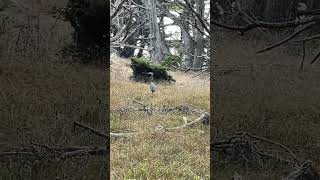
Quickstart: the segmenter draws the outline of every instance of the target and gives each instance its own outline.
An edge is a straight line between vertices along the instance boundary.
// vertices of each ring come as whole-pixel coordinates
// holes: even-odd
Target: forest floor
[[[180,126],[184,124],[183,117],[186,117],[189,122],[199,117],[199,114],[178,112],[171,112],[164,114],[148,114],[145,112],[130,112],[120,113],[113,110],[116,109],[135,106],[140,108],[140,105],[133,102],[134,99],[150,107],[156,108],[164,106],[169,107],[174,107],[182,105],[200,109],[210,113],[210,82],[207,77],[201,77],[191,78],[195,73],[171,72],[170,73],[176,81],[174,84],[157,84],[157,90],[153,95],[149,90],[148,84],[131,81],[132,70],[129,66],[131,60],[117,58],[113,58],[111,68],[111,82],[110,86],[111,90],[111,132],[130,132],[143,131],[132,137],[113,139],[111,143],[111,179],[182,179],[209,179],[210,169],[209,160],[210,156],[209,143],[210,131],[209,126],[201,124],[171,132],[150,132],[160,125],[166,128]]]
[[[310,48],[307,52],[305,67],[299,73],[299,69],[301,58],[301,51],[299,46],[291,43],[290,46],[280,48],[260,54],[256,54],[257,51],[271,43],[264,41],[248,40],[243,37],[229,35],[230,39],[225,38],[223,39],[216,38],[216,53],[214,56],[215,66],[210,70],[214,74],[213,93],[213,104],[215,116],[213,117],[214,139],[217,139],[243,131],[281,143],[291,149],[301,161],[307,160],[311,160],[315,168],[320,172],[320,157],[319,153],[320,145],[320,72],[319,62],[310,66],[309,61],[314,55],[310,55]],[[216,166],[213,171],[214,179],[228,179],[235,174],[239,174],[243,175],[243,179],[249,180],[260,179],[280,179],[279,175],[283,174],[283,169],[278,169],[274,170],[272,167],[280,162],[276,161],[259,170],[255,167],[246,170],[239,166]]]

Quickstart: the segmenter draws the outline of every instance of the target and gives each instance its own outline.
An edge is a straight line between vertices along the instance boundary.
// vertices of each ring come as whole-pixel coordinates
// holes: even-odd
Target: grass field
[[[36,64],[11,64],[1,64],[0,69],[0,80],[1,84],[0,89],[1,94],[0,98],[1,120],[1,151],[10,151],[24,147],[28,147],[33,143],[49,146],[105,146],[105,140],[80,129],[76,129],[72,126],[74,121],[80,121],[102,130],[106,129],[106,111],[100,107],[107,102],[103,101],[106,82],[102,77],[106,74],[104,70],[93,67],[84,67],[76,65],[54,65],[48,66]],[[71,179],[99,179],[106,176],[105,170],[107,162],[106,157],[85,157],[56,162],[50,162],[45,159],[37,161],[29,161],[23,156],[8,164],[7,163],[9,159],[4,158],[1,164],[1,176],[5,179],[37,179],[41,178],[52,179],[66,178]]]
[[[144,131],[144,132],[125,139],[116,139],[111,141],[111,179],[209,179],[209,156],[210,158],[209,142],[210,130],[208,126],[200,124],[192,128],[187,128],[172,132],[150,132],[150,130],[154,130],[156,126],[160,125],[164,127],[175,127],[184,124],[183,117],[187,117],[189,121],[193,120],[200,115],[180,113],[156,114],[149,115],[144,112],[132,112],[120,114],[121,113],[111,111],[111,123],[110,127],[112,132],[129,132]],[[130,60],[116,58],[112,59],[111,74],[111,109],[115,109],[132,106],[140,106],[133,103],[133,99],[137,100],[149,106],[155,107],[166,106],[173,107],[181,105],[186,105],[199,108],[205,111],[209,112],[209,94],[210,96],[208,77],[191,78],[192,74],[186,74],[178,72],[170,72],[177,81],[175,84],[158,84],[158,88],[153,96],[149,91],[148,84],[130,81],[131,72],[129,66]]]

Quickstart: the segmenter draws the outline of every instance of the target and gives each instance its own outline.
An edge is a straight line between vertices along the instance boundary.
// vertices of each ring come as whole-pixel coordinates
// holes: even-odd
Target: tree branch
[[[270,50],[283,44],[287,42],[305,30],[310,28],[315,24],[317,23],[313,22],[311,23],[310,23],[296,31],[297,32],[292,33],[291,35],[284,39],[279,42],[276,43],[257,52],[257,54]]]
[[[116,16],[122,7],[122,6],[126,1],[127,0],[122,0],[119,4],[115,10],[111,15],[111,20]]]
[[[316,34],[318,35],[311,36],[303,39],[293,41],[296,42],[301,42],[308,41],[316,39],[320,39],[320,34]]]
[[[320,50],[310,63],[311,64],[315,63],[318,58],[320,57]]]
[[[211,23],[219,27],[231,30],[240,31],[242,35],[243,33],[248,31],[259,27],[266,28],[282,28],[295,27],[301,25],[303,25],[314,22],[320,22],[320,16],[315,16],[307,18],[297,21],[295,20],[286,22],[274,23],[273,23],[258,21],[242,26],[235,26],[223,24],[218,22],[213,19],[211,19]]]
[[[199,20],[201,24],[207,32],[210,36],[210,32],[211,33],[209,28],[207,24],[203,21],[203,17],[198,13],[196,12],[188,1],[189,0],[183,0],[187,5],[190,10],[191,10],[193,14],[195,14],[198,19]]]
[[[93,128],[82,123],[78,121],[75,121],[74,124],[75,125],[79,127],[83,128],[90,131],[91,132],[101,137],[105,138],[109,138],[109,137],[108,135]]]
[[[123,41],[122,39],[122,43],[124,43],[133,35],[142,27],[144,26],[144,24],[149,20],[146,20],[144,21],[138,26],[129,34],[127,36]]]

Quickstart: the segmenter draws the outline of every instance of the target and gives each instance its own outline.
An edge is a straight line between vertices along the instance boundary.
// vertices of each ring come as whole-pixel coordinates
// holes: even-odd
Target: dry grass
[[[120,139],[112,141],[111,146],[111,179],[209,179],[209,129],[207,126],[199,125],[197,127],[181,130],[176,132],[158,133],[139,133],[138,135],[128,139]],[[180,105],[189,105],[200,108],[209,112],[209,83],[205,83],[205,79],[198,78],[192,79],[191,75],[175,72],[170,72],[177,81],[174,85],[158,84],[158,88],[153,97],[149,91],[148,85],[143,83],[133,82],[128,79],[131,73],[128,60],[120,59],[113,59],[113,63],[111,67],[111,109],[132,105],[132,99],[135,99],[153,107],[159,107],[163,105],[172,107]],[[131,113],[121,115],[115,112],[111,112],[111,132],[141,131],[153,130],[157,125],[161,125],[165,127],[179,126],[183,124],[182,116],[186,116],[190,120],[194,119],[198,116],[193,114],[189,115],[180,113],[160,114],[148,115],[144,113]]]
[[[266,44],[261,42],[245,41],[240,38],[234,38],[233,40],[227,39],[218,42],[215,57],[217,67],[212,71],[217,74],[215,78],[213,90],[213,103],[215,115],[213,122],[214,133],[215,138],[236,133],[234,132],[245,131],[280,142],[293,150],[301,160],[309,159],[313,161],[314,165],[319,168],[320,157],[318,152],[320,148],[320,103],[320,74],[319,63],[312,66],[306,66],[302,72],[298,73],[301,57],[287,54],[293,50],[285,46],[258,56],[254,53]],[[256,174],[252,172],[244,172],[238,168],[225,169],[217,168],[214,169],[214,178],[219,179],[227,179],[236,172],[246,174]],[[262,179],[262,175],[258,177],[248,177],[244,179]],[[218,71],[230,72],[223,75]],[[279,178],[267,176],[270,180]],[[294,53],[299,54],[299,50]],[[272,172],[276,174],[280,172]]]
[[[30,146],[31,142],[37,143],[50,146],[60,146],[85,145],[104,146],[105,141],[87,132],[83,132],[77,129],[73,130],[73,124],[74,120],[79,120],[94,127],[100,127],[100,129],[106,129],[105,111],[101,108],[106,103],[103,99],[106,82],[102,77],[106,74],[101,70],[91,67],[55,65],[49,67],[34,64],[27,67],[24,65],[9,65],[2,64],[0,70],[1,91],[0,101],[2,125],[1,132],[3,133],[1,141],[1,151],[6,151],[26,146]],[[3,161],[1,173],[5,179],[16,179],[20,177],[24,179],[52,179],[66,177],[73,179],[96,179],[105,176],[103,172],[107,162],[105,158],[101,157],[93,158],[85,157],[82,159],[74,159],[63,162],[49,162],[44,159],[38,162],[28,161],[24,158],[18,159],[18,161],[7,164]],[[68,171],[64,170],[69,167]]]
[[[59,52],[70,39],[70,27],[67,23],[59,21],[52,29],[55,19],[47,14],[49,5],[34,1],[23,1],[30,4],[42,6],[35,11],[32,17],[21,13],[17,16],[9,15],[9,19],[2,21],[4,25],[1,30],[0,37],[0,103],[1,137],[0,151],[7,151],[28,146],[32,142],[49,146],[91,146],[105,146],[105,140],[82,130],[74,129],[73,122],[77,120],[106,131],[106,101],[107,79],[105,70],[94,66],[64,65]],[[0,169],[1,179],[107,179],[107,173],[106,169],[108,162],[107,158],[99,156],[97,157],[85,157],[69,159],[65,161],[53,162],[43,158],[36,161],[23,157],[19,157],[13,161],[6,158],[1,157]],[[22,23],[27,29],[19,28]],[[63,1],[55,1],[61,3]]]

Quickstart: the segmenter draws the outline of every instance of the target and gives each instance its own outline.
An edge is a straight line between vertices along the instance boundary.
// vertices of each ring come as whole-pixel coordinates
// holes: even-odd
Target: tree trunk
[[[159,23],[163,28],[158,27],[160,28],[160,36],[162,40],[162,42],[164,46],[165,51],[163,52],[170,52],[170,50],[165,38],[165,33],[164,20],[164,16],[161,16],[160,19],[160,23]],[[165,55],[167,55],[166,53]]]
[[[120,57],[125,58],[129,58],[133,56],[134,54],[135,49],[130,47],[125,47],[121,50],[120,55]],[[134,36],[133,36],[129,38],[128,39],[126,42],[126,44],[133,45],[137,44],[136,43],[135,38],[134,40]]]
[[[202,68],[204,60],[204,57],[202,56],[204,53],[204,40],[203,36],[200,31],[196,28],[194,28],[195,46],[194,56],[193,65],[194,68]],[[196,0],[196,12],[200,14],[202,17],[204,14],[204,1],[202,0]],[[203,31],[204,29],[201,25],[197,19],[196,21],[197,25],[200,30]]]
[[[183,55],[184,53],[186,57],[185,60],[184,65],[187,67],[191,68],[193,65],[193,59],[194,49],[193,40],[191,38],[189,33],[190,29],[189,24],[186,22],[184,21],[180,24],[184,27],[182,28],[181,29],[181,36],[183,44]],[[184,17],[183,15],[182,18]]]
[[[162,37],[161,36],[160,30],[158,22],[158,17],[157,19],[158,14],[156,6],[156,1],[158,0],[144,0],[145,5],[149,10],[148,14],[149,24],[149,33],[150,31],[149,37],[153,37],[150,41],[151,50],[149,51],[151,59],[154,63],[160,63],[164,58],[165,54],[170,54],[169,50],[166,47]]]
[[[143,56],[143,49],[139,49],[137,56],[137,58],[139,58]],[[145,46],[145,44],[143,41],[140,46],[142,48],[146,47]]]

